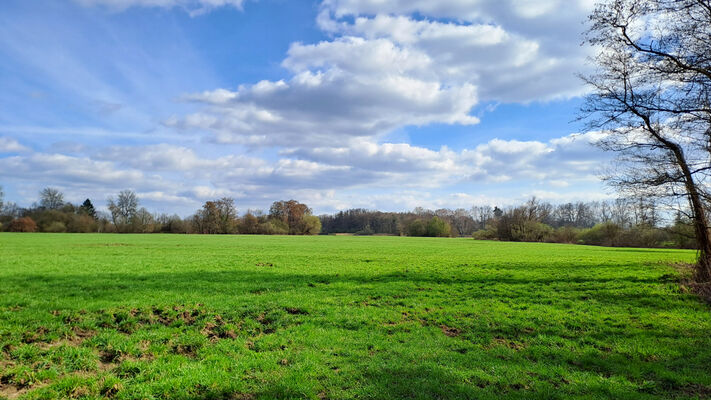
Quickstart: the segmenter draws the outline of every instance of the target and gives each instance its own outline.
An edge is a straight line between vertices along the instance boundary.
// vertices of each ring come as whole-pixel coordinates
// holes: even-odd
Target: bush
[[[316,235],[320,233],[322,225],[320,220],[318,217],[311,215],[307,215],[302,218],[301,224],[300,222],[300,227],[302,234],[309,235]]]
[[[580,243],[590,245],[613,246],[619,246],[622,240],[623,228],[616,224],[611,222],[606,222],[604,223],[598,224],[589,229],[582,231],[578,238]]]
[[[259,219],[254,215],[248,212],[241,220],[238,229],[239,233],[244,234],[253,234],[258,233],[259,229]]]
[[[427,228],[424,222],[419,219],[414,220],[408,225],[406,230],[407,236],[417,236],[415,237],[424,236],[427,234]]]
[[[8,227],[8,231],[13,232],[33,232],[37,231],[37,225],[33,219],[29,217],[21,217],[23,218],[18,218],[12,221]]]
[[[95,232],[98,230],[98,226],[97,222],[94,218],[87,214],[76,214],[72,216],[69,222],[66,226],[66,230],[70,232],[83,233]]]
[[[511,238],[513,241],[534,242],[539,242],[546,241],[553,234],[553,228],[543,223],[531,220],[529,220],[522,223],[513,225],[511,229]]]
[[[447,237],[451,236],[451,228],[449,224],[441,218],[435,216],[428,222],[426,228],[426,232],[427,236],[434,237]]]
[[[696,249],[697,247],[694,228],[689,222],[678,220],[669,229],[670,240],[673,247],[687,249]]]
[[[289,233],[289,229],[287,224],[280,220],[275,219],[271,219],[266,222],[259,224],[257,230],[259,234],[266,234],[270,235],[277,234],[284,235]]]
[[[57,221],[50,223],[44,230],[45,232],[56,233],[62,233],[67,231],[67,227],[66,226],[63,222],[59,221]]]
[[[568,226],[564,226],[557,229],[549,236],[549,241],[557,243],[562,243],[573,244],[578,242],[578,238],[580,234],[580,229]]]
[[[638,225],[625,232],[624,238],[622,244],[626,246],[643,247],[652,248],[657,247],[661,247],[662,243],[665,241],[666,237],[665,233],[659,229],[648,225]]]

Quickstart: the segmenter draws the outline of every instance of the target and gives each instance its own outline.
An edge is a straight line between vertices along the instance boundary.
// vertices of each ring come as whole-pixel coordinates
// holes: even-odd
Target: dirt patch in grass
[[[499,346],[508,348],[514,350],[519,351],[525,348],[524,344],[500,337],[494,337],[488,347],[490,349]]]
[[[25,393],[32,389],[32,387],[20,387],[13,385],[4,385],[0,384],[0,398],[14,399],[18,398]]]
[[[51,382],[36,382],[31,384],[25,385],[20,385],[5,383],[0,382],[0,398],[15,399],[20,397],[32,390],[38,389],[49,385]]]
[[[86,338],[74,336],[73,337],[56,341],[50,342],[41,342],[36,344],[39,349],[44,351],[48,350],[65,345],[65,346],[80,347]]]
[[[461,330],[457,328],[447,326],[447,325],[442,324],[440,327],[442,333],[449,337],[456,337],[460,335],[461,334]]]
[[[238,337],[234,330],[229,328],[227,324],[220,315],[215,315],[211,322],[207,322],[201,332],[204,335],[212,342],[216,341],[220,339],[235,339]]]
[[[310,313],[307,311],[299,308],[293,307],[286,307],[285,310],[288,314],[295,315],[307,315]]]
[[[28,344],[39,342],[43,341],[44,337],[49,331],[46,327],[40,325],[36,330],[23,332],[22,337],[22,342]]]
[[[255,266],[262,267],[274,267],[275,265],[275,264],[267,262],[259,262],[255,264]]]

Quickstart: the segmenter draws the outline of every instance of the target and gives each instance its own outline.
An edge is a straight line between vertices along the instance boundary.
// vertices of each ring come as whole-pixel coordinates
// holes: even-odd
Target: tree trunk
[[[692,220],[694,227],[698,251],[698,257],[696,266],[694,279],[699,283],[706,283],[711,282],[711,236],[709,232],[709,227],[708,220],[702,198],[683,151],[679,145],[664,138],[655,131],[649,129],[653,136],[667,147],[673,154],[685,180],[683,180],[692,212]],[[652,127],[647,118],[645,122],[650,129]]]
[[[695,274],[695,280],[700,283],[704,283],[711,282],[711,235],[709,235],[708,220],[698,192],[694,186],[694,190],[689,190],[689,198],[693,213],[693,219],[697,243],[699,252]]]
[[[695,274],[695,280],[700,283],[704,283],[711,282],[711,236],[709,232],[708,220],[700,194],[689,169],[682,155],[683,162],[679,163],[685,177],[685,184],[688,194],[689,201],[692,211],[693,222],[698,250],[699,251]]]

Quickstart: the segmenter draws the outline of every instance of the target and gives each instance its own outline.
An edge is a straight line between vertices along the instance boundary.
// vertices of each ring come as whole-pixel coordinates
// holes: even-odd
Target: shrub
[[[56,221],[51,223],[47,226],[44,229],[45,232],[56,233],[62,233],[67,231],[67,227],[66,226],[63,222],[59,221]]]
[[[435,216],[428,222],[426,228],[426,232],[427,236],[434,237],[447,237],[451,236],[451,228],[449,224],[441,218]]]
[[[33,219],[29,217],[21,217],[23,218],[18,218],[12,221],[8,227],[8,231],[13,232],[35,232],[37,229],[37,225]]]
[[[267,221],[259,224],[257,230],[259,234],[266,234],[270,235],[275,234],[279,234],[284,235],[289,233],[289,229],[287,224],[280,220],[275,219],[271,219]]]
[[[494,240],[498,239],[496,230],[494,229],[488,228],[490,229],[484,229],[476,231],[472,233],[472,238],[476,240]]]
[[[322,225],[320,220],[318,217],[311,215],[305,215],[302,219],[300,226],[302,234],[309,235],[316,235],[320,233]]]
[[[253,234],[258,233],[259,219],[254,215],[250,213],[246,213],[241,220],[238,229],[239,233],[244,234]]]
[[[688,249],[695,249],[697,246],[694,229],[690,223],[685,221],[677,220],[669,229],[670,240],[673,247]]]
[[[580,234],[580,229],[568,226],[564,226],[557,229],[549,236],[549,241],[557,243],[564,243],[573,244],[578,242],[578,238]]]
[[[98,226],[97,222],[94,218],[87,214],[76,214],[72,216],[69,222],[66,226],[66,230],[70,232],[84,233],[95,232],[98,230]]]
[[[408,225],[406,230],[407,236],[425,236],[427,233],[427,228],[424,222],[419,219],[414,220]]]
[[[665,240],[666,236],[663,231],[654,227],[647,225],[638,225],[625,232],[622,245],[628,246],[654,248],[652,247],[660,247]]]
[[[579,241],[583,244],[609,246],[617,246],[621,243],[623,231],[622,227],[612,222],[606,222],[604,223],[598,224],[589,229],[582,231],[579,237]]]
[[[545,241],[553,234],[553,229],[549,226],[540,222],[529,220],[522,223],[513,225],[511,229],[511,239],[515,241],[534,242],[540,242]]]

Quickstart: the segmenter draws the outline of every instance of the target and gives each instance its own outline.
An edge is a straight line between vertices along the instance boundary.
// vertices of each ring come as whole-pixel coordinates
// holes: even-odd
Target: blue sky
[[[205,201],[224,196],[234,197],[239,209],[267,208],[273,200],[294,198],[309,204],[318,213],[354,207],[394,210],[515,204],[533,195],[554,202],[600,199],[610,195],[596,177],[610,158],[589,144],[600,137],[594,133],[577,135],[581,127],[573,122],[585,89],[575,74],[586,72],[589,49],[580,46],[583,23],[593,4],[588,0],[443,0],[435,2],[422,0],[103,0],[4,1],[0,18],[0,180],[7,201],[29,206],[46,185],[61,189],[68,201],[79,202],[88,197],[102,208],[108,196],[132,188],[149,210],[189,215]]]

